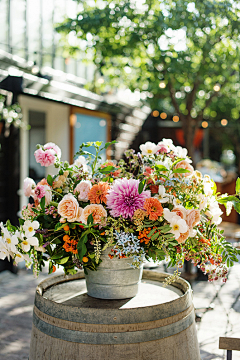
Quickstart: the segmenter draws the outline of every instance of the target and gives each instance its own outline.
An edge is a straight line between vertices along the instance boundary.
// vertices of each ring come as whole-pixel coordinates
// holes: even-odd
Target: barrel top
[[[120,308],[124,309],[135,308],[158,305],[164,303],[174,300],[183,295],[181,290],[173,286],[163,287],[163,283],[146,279],[139,284],[138,294],[134,297],[129,299],[115,300],[100,300],[87,295],[86,284],[84,279],[65,282],[51,287],[44,292],[43,297],[54,302],[64,304],[68,306],[86,308]]]
[[[78,322],[79,314],[82,322],[96,323],[100,321],[100,314],[103,320],[107,315],[113,318],[115,323],[116,319],[115,315],[117,311],[117,322],[120,321],[127,323],[133,322],[137,315],[141,313],[141,318],[145,321],[152,321],[158,318],[164,318],[175,315],[177,313],[186,310],[192,303],[191,289],[189,283],[180,278],[174,282],[171,286],[163,287],[163,281],[169,274],[152,271],[144,271],[138,294],[134,297],[129,299],[113,300],[106,300],[98,299],[88,296],[83,271],[73,276],[58,276],[52,277],[40,283],[37,289],[35,300],[36,307],[41,311],[55,317]]]

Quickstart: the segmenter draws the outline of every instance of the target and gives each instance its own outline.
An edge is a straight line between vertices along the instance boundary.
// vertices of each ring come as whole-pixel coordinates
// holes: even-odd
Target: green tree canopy
[[[63,35],[67,41],[69,54],[77,56],[78,52],[86,52],[85,58],[94,63],[99,72],[105,79],[104,83],[96,78],[93,87],[101,92],[108,91],[109,87],[114,88],[125,87],[140,93],[143,100],[148,102],[152,109],[160,109],[172,114],[178,114],[182,122],[186,144],[191,157],[193,153],[193,138],[203,119],[216,119],[216,105],[213,99],[218,99],[219,104],[218,109],[226,109],[229,98],[232,107],[227,119],[238,119],[240,107],[239,54],[240,30],[240,2],[229,0],[176,0],[115,0],[95,1],[78,1],[81,8],[75,18],[68,18],[57,28]]]

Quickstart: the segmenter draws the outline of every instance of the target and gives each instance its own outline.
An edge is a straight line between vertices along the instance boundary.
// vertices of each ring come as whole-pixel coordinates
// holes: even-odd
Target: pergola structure
[[[22,58],[0,49],[0,88],[11,91],[16,94],[22,93],[54,101],[111,114],[112,118],[112,139],[119,141],[115,146],[114,158],[119,159],[123,153],[133,141],[141,129],[144,122],[152,110],[140,102],[130,100],[126,102],[121,99],[117,94],[109,94],[99,95],[85,89],[86,80],[77,76],[47,67],[43,68],[41,72],[37,69],[32,61],[27,61]]]

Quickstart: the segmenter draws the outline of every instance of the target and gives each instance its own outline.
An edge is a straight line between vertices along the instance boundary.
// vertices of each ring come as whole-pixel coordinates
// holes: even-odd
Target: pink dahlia
[[[144,191],[140,194],[138,192],[139,180],[122,178],[124,179],[117,179],[113,184],[107,196],[107,206],[110,210],[110,214],[114,217],[124,216],[124,218],[133,217],[134,213],[137,209],[143,209],[143,205],[146,198],[149,198],[151,195],[150,190]]]
[[[56,155],[55,157],[56,152],[52,149],[47,149],[44,151],[41,147],[34,152],[34,157],[35,155],[36,162],[41,164],[41,166],[45,166],[46,167],[54,164],[56,160]]]

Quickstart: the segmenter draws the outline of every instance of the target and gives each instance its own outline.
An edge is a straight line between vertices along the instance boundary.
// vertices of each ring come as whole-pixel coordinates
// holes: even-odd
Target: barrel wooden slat
[[[83,360],[87,359],[94,360],[120,360],[124,359],[137,360],[200,360],[196,331],[194,311],[190,286],[185,280],[180,279],[175,282],[173,287],[166,289],[159,287],[167,274],[150,271],[144,271],[139,295],[132,299],[116,300],[101,300],[92,298],[87,295],[84,287],[83,272],[71,277],[66,278],[59,276],[44,281],[37,288],[33,318],[33,326],[29,360],[56,360],[60,358],[75,360]],[[165,295],[169,301],[163,302]],[[162,293],[163,299],[158,299]],[[147,300],[149,291],[149,305]]]

